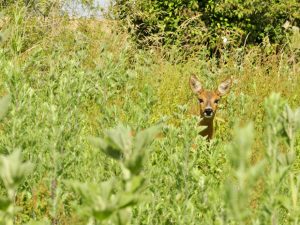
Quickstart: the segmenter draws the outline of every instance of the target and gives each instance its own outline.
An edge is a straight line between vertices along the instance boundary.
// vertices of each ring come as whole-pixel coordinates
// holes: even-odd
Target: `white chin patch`
[[[204,114],[204,117],[209,119],[210,118],[214,117],[213,116],[213,114],[209,115]]]

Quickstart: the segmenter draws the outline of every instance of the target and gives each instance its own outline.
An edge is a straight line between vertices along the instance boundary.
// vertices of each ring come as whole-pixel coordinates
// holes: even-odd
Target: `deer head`
[[[205,131],[204,129],[203,136],[208,136],[208,139],[212,137],[213,130],[212,126],[214,126],[212,122],[215,116],[218,106],[218,104],[222,96],[228,93],[232,84],[232,79],[228,79],[220,83],[218,87],[215,91],[207,90],[204,89],[203,86],[199,80],[194,75],[190,77],[190,86],[193,92],[196,96],[198,100],[200,108],[200,116],[202,119],[202,125],[206,125],[207,127]]]

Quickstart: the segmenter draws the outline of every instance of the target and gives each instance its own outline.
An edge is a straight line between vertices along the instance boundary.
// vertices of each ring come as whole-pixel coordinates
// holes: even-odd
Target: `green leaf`
[[[110,196],[111,196],[115,181],[115,179],[113,178],[111,179],[110,179],[106,181],[100,183],[100,187],[101,195],[104,199],[109,200]]]
[[[103,152],[108,156],[114,159],[119,160],[122,158],[122,151],[118,148],[115,147],[108,142],[101,138],[94,137],[90,137],[88,138],[90,142],[90,143]]]
[[[122,159],[125,154],[125,157],[131,154],[132,148],[132,137],[130,128],[123,125],[118,125],[117,127],[113,128],[110,129],[105,132],[105,137],[104,139],[100,138],[92,137],[89,138],[90,142],[96,147],[103,151],[104,153],[113,158],[117,160],[118,160]]]
[[[136,152],[135,154],[131,156],[127,161],[126,159],[125,165],[129,170],[132,174],[137,175],[141,172],[143,165],[143,161],[144,155],[140,152]]]
[[[124,210],[119,210],[117,213],[118,217],[117,215],[117,221],[113,221],[116,222],[113,224],[117,224],[118,223],[119,225],[121,220],[121,224],[130,224],[131,214],[132,216],[131,210],[129,209],[122,209]]]
[[[8,110],[10,101],[11,99],[9,95],[6,96],[1,98],[0,101],[0,120],[4,117]]]
[[[12,202],[7,198],[5,198],[1,197],[0,200],[0,210],[2,211],[6,211]]]
[[[117,203],[117,199],[112,197],[112,192],[114,184],[114,179],[110,179],[110,180],[100,183],[100,185],[88,183],[81,183],[77,181],[67,181],[76,193],[77,193],[83,198],[83,202],[84,206],[89,209],[89,213],[91,213],[93,217],[100,221],[104,220],[108,218],[116,211]]]
[[[250,177],[250,181],[255,181],[257,177],[261,175],[264,172],[264,168],[266,164],[266,162],[267,161],[263,160],[259,162],[256,165],[252,166],[249,170]],[[253,183],[249,182],[249,186],[253,184],[254,182]]]
[[[161,130],[161,126],[159,124],[158,126],[154,126],[139,132],[136,136],[135,139],[135,143],[132,155],[126,159],[125,165],[130,171],[132,173],[136,175],[142,170],[143,162],[143,160],[145,156],[145,151],[147,146],[151,144],[157,135]]]
[[[113,209],[97,210],[94,209],[93,212],[93,216],[98,220],[102,221],[108,218],[113,214],[115,210]]]
[[[156,125],[158,126],[153,126],[142,131],[141,131],[136,135],[135,140],[135,146],[134,151],[136,152],[140,151],[144,148],[146,147],[153,142],[153,141],[160,132],[161,130],[161,125]]]
[[[295,161],[296,157],[296,156],[295,152],[289,152],[287,153],[283,153],[278,156],[278,161],[279,161],[281,165],[285,166],[289,166],[290,165]]]
[[[294,113],[296,126],[297,131],[300,129],[300,107],[295,110],[295,115]]]
[[[89,137],[88,139],[89,141],[93,146],[102,150],[107,148],[108,147],[108,143],[101,138],[93,137]]]
[[[114,128],[110,129],[107,131],[106,132],[107,137],[110,142],[110,144],[114,145],[125,154],[131,151],[132,143],[132,138],[131,131],[129,127],[125,127],[125,126],[121,124]]]
[[[233,167],[236,168],[243,167],[249,164],[249,160],[251,156],[251,147],[254,140],[254,128],[252,123],[249,123],[246,127],[240,128],[236,128],[235,130],[235,134],[234,139],[229,148],[228,152],[230,161]]]
[[[25,177],[31,173],[34,167],[32,163],[28,162],[23,162],[21,152],[20,150],[16,150],[11,154],[7,156],[1,156],[0,161],[0,176],[2,179],[4,184],[7,189],[11,199],[12,197],[13,199],[14,192],[15,192],[18,185],[22,182]]]
[[[145,179],[141,176],[133,176],[131,180],[126,183],[126,190],[133,193],[137,191],[138,191],[139,188],[142,187],[145,181]]]
[[[76,181],[64,181],[64,183],[65,183],[69,186],[78,194],[82,197],[87,204],[93,204],[93,203],[96,198],[98,193],[99,193],[98,188],[99,187],[95,184],[83,183]]]
[[[129,193],[123,193],[119,195],[119,204],[118,209],[123,209],[134,205],[137,204],[138,201],[136,195]]]

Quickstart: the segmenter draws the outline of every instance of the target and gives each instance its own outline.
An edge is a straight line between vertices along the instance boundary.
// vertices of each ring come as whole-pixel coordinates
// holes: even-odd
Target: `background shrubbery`
[[[279,44],[284,44],[288,35],[291,31],[289,28],[293,26],[299,26],[300,18],[299,8],[300,4],[297,0],[288,1],[282,0],[278,1],[272,0],[265,1],[255,0],[228,0],[230,1],[220,0],[216,1],[210,0],[201,1],[195,0],[190,1],[182,0],[167,0],[161,1],[157,0],[147,1],[142,0],[138,1],[127,1],[117,0],[114,7],[117,18],[124,20],[136,39],[141,45],[156,44],[175,44],[184,47],[184,52],[190,48],[196,50],[200,46],[207,46],[211,51],[215,51],[222,46],[224,39],[227,39],[229,46],[235,47],[243,46],[245,44],[261,44],[267,37],[270,43]]]
[[[300,171],[299,107],[300,103],[299,52],[300,36],[296,26],[296,20],[289,19],[290,23],[282,43],[275,39],[262,37],[259,41],[248,38],[253,43],[231,38],[238,34],[245,38],[247,32],[222,26],[215,32],[216,26],[208,26],[202,14],[195,17],[185,14],[184,20],[178,20],[177,28],[169,32],[155,25],[176,26],[171,15],[167,24],[158,14],[166,11],[158,10],[164,2],[152,2],[153,11],[139,11],[140,7],[147,7],[139,1],[129,16],[118,8],[113,8],[124,21],[100,20],[92,18],[71,19],[61,13],[60,8],[50,7],[47,16],[41,15],[22,1],[15,2],[9,1],[10,5],[1,5],[0,94],[5,97],[0,99],[0,224],[206,224],[298,224],[300,219],[299,205]],[[190,74],[196,74],[207,88],[213,89],[218,82],[229,76],[235,80],[232,90],[221,102],[215,123],[216,137],[209,143],[199,135],[199,122],[197,102],[187,85]],[[144,36],[143,32],[149,28],[147,23],[142,23],[145,27],[133,26],[136,16],[153,20],[152,30]],[[226,34],[231,47],[218,38]],[[215,2],[205,2],[206,6],[214,6]],[[132,36],[140,29],[142,36]],[[136,41],[147,45],[142,49]],[[283,5],[293,4],[297,7],[295,2],[291,1]],[[201,32],[203,37],[191,32]],[[172,2],[182,6],[182,2]]]

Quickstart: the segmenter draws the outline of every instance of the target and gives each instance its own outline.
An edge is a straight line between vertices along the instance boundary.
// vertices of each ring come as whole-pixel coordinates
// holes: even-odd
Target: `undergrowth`
[[[299,69],[299,35],[296,31],[290,42],[278,54],[267,42],[259,46],[249,48],[245,47],[229,51],[224,47],[220,58],[208,58],[205,49],[187,59],[178,48],[151,48],[147,50],[138,49],[131,41],[129,35],[118,28],[118,23],[114,21],[87,19],[69,19],[55,15],[44,18],[30,16],[25,8],[16,8],[1,18],[0,83],[1,97],[9,94],[11,99],[7,113],[0,123],[0,154],[19,158],[21,149],[24,160],[31,162],[34,166],[23,182],[16,182],[11,195],[5,181],[1,183],[0,194],[9,198],[6,205],[14,209],[7,213],[2,200],[0,209],[14,225],[38,222],[42,224],[258,224],[299,224],[300,155],[299,120],[300,90]],[[229,95],[222,100],[216,119],[216,136],[210,144],[199,135],[197,103],[187,84],[190,74],[196,74],[206,87],[214,88],[219,81],[229,77],[234,78],[234,85]],[[155,138],[142,131],[159,123],[161,132],[150,146],[150,139]],[[89,141],[90,136],[103,137],[99,149],[107,154],[97,151]],[[139,156],[133,149],[144,137],[149,143]],[[132,174],[138,164],[138,173]],[[118,124],[127,124],[126,129]]]

